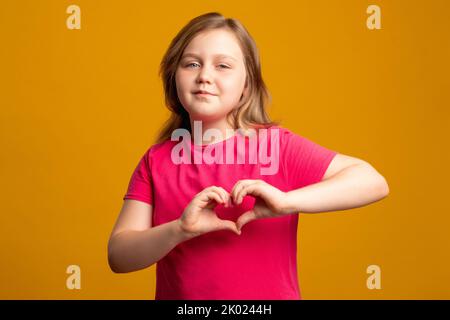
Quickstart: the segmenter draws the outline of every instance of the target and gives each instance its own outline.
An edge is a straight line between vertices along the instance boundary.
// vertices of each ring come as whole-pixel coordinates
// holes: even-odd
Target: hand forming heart
[[[277,217],[289,213],[286,203],[287,194],[265,182],[261,180],[252,180],[248,179],[238,181],[229,193],[221,187],[214,186],[208,187],[203,190],[195,196],[185,209],[179,221],[183,231],[193,237],[212,231],[224,230],[230,230],[240,235],[242,227],[249,222],[253,220],[262,218]],[[219,204],[224,204],[225,207],[230,207],[234,205],[240,205],[246,195],[250,195],[256,198],[255,204],[252,209],[243,213],[236,222],[219,219],[213,209]]]

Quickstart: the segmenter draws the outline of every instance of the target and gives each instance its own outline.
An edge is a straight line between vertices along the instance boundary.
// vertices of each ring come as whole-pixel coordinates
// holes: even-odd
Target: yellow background
[[[302,215],[299,227],[299,276],[302,295],[304,299],[450,299],[450,253],[448,184],[449,72],[450,6],[448,1],[231,1],[9,1],[0,4],[1,144],[0,299],[153,299],[155,291],[155,266],[130,274],[114,274],[107,265],[107,241],[121,206],[130,176],[141,156],[153,142],[160,127],[168,115],[163,103],[162,85],[157,73],[160,61],[172,38],[193,17],[213,10],[241,20],[253,36],[260,50],[264,78],[273,97],[269,113],[284,126],[330,149],[366,160],[385,176],[390,186],[390,196],[367,207],[343,211]],[[66,289],[66,268],[73,263],[81,267],[81,290]],[[372,3],[381,7],[381,31],[366,28],[367,8]],[[68,30],[66,9],[71,3],[81,7],[81,30]],[[368,290],[366,268],[373,263],[381,268],[381,290]]]

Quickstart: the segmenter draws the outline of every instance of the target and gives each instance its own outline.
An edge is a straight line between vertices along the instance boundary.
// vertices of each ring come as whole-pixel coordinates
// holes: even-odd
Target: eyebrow
[[[214,57],[229,58],[233,59],[233,60],[237,61],[237,59],[230,55],[222,54],[215,54]],[[187,57],[191,57],[200,58],[200,56],[194,53],[186,53],[180,58],[183,59]]]

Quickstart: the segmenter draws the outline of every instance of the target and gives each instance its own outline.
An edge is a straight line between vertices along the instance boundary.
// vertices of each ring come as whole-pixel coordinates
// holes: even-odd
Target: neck
[[[203,144],[203,145],[212,143],[216,143],[228,139],[234,135],[234,128],[224,119],[215,120],[211,121],[196,120],[190,119],[191,127],[191,135],[193,140],[195,144],[197,144],[194,138],[196,136],[198,141],[200,140],[199,144]],[[210,129],[214,129],[220,132],[220,137],[213,137],[209,140],[205,140],[204,137],[205,132]]]

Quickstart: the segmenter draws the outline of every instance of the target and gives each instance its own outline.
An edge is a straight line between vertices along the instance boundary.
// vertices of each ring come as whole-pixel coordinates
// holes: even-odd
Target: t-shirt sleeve
[[[337,153],[336,151],[329,149],[286,129],[283,133],[281,138],[282,146],[283,164],[288,184],[292,189],[297,189],[312,184],[316,183],[321,181],[331,161]]]
[[[127,191],[122,200],[130,199],[142,201],[147,203],[151,205],[153,204],[153,190],[151,174],[151,164],[150,153],[151,149],[149,149],[142,157],[139,162],[132,175],[129,182]]]

